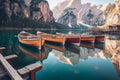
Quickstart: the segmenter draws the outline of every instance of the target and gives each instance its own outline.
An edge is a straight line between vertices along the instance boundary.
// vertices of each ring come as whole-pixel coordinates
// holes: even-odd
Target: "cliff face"
[[[120,39],[119,41],[120,37],[118,36],[119,37],[113,36],[112,39],[114,37],[116,39],[118,38],[118,40],[113,40],[107,39],[111,37],[109,36],[107,36],[106,40],[105,44],[106,42],[106,46],[104,47],[106,47],[106,51],[110,54],[112,55],[111,60],[112,62],[115,66],[117,70],[119,75],[120,75]]]
[[[13,17],[32,18],[30,19],[42,20],[46,22],[53,22],[54,20],[53,14],[49,7],[49,5],[47,1],[45,0],[1,0],[0,3],[0,7],[1,5],[0,12],[1,10],[0,14],[4,16],[1,17],[2,20],[4,17],[14,18]]]
[[[105,22],[106,17],[105,19],[104,9],[105,11],[108,5],[104,5],[106,6],[102,5],[96,6],[97,5],[92,5],[89,3],[85,4],[81,4],[81,0],[65,0],[64,2],[60,3],[53,9],[53,13],[55,18],[58,22],[63,24],[64,21],[66,25],[68,22],[68,21],[72,21],[74,23],[78,24],[82,22],[89,25],[95,25],[93,26],[98,25],[103,25]],[[71,12],[70,11],[72,11],[72,14],[77,18],[71,18],[71,17],[70,15],[68,19],[68,12],[70,12],[71,15]],[[69,9],[69,11],[65,11],[67,10],[65,9]],[[66,18],[66,22],[65,20]]]
[[[58,19],[60,15],[61,15],[64,10],[66,6],[66,4],[67,6],[70,1],[71,0],[65,0],[65,1],[60,3],[56,6],[54,7],[52,11],[53,11],[53,16],[54,14],[55,19]]]
[[[60,3],[56,6],[53,8],[53,11],[52,9],[55,19],[58,19],[64,11],[65,9],[70,8],[77,8],[74,10],[74,14],[75,12],[78,13],[76,12],[79,7],[80,4],[81,6],[81,0],[64,0],[64,1]]]
[[[35,19],[40,20],[38,19],[42,19],[46,22],[50,22],[54,20],[52,11],[50,10],[48,2],[44,0],[40,2],[36,1],[38,0],[34,1],[34,0],[31,2],[31,6],[29,7],[31,7],[31,11],[32,15],[31,16]]]
[[[57,22],[59,23],[66,24],[66,25],[71,24],[69,26],[72,24],[73,25],[77,24],[77,18],[75,14],[73,13],[72,8],[69,8],[65,10],[64,11],[60,17]]]
[[[78,24],[79,22],[83,22],[83,23],[95,26],[97,25],[101,25],[105,23],[105,19],[104,12],[100,9],[105,6],[99,5],[101,6],[92,5],[89,3],[82,5],[81,8],[78,13]]]
[[[111,54],[113,55],[119,52],[120,52],[120,41],[118,40],[114,40],[106,39],[106,40],[105,44],[106,42],[106,46],[105,46],[107,51]],[[111,37],[106,37],[109,38]],[[117,37],[116,36],[116,38],[117,38]]]
[[[120,24],[120,0],[115,0],[115,6],[111,8],[113,9],[111,11],[110,9],[109,15],[108,13],[106,24],[111,24],[109,25],[116,24]]]
[[[115,4],[112,5],[106,8],[108,9],[105,10],[106,16],[106,21],[105,25],[101,26],[102,27],[104,28],[110,26],[108,25],[112,25],[116,24],[120,25],[120,0],[115,0]]]

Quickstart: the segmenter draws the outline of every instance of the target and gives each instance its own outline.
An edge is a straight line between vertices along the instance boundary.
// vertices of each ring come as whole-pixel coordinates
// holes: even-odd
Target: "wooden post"
[[[35,64],[32,64],[28,66],[25,67],[29,70],[30,70],[30,80],[36,80],[35,73],[40,70],[42,69],[42,65],[37,63],[33,63]]]
[[[35,72],[33,71],[31,71],[30,76],[30,80],[36,80],[35,76]]]

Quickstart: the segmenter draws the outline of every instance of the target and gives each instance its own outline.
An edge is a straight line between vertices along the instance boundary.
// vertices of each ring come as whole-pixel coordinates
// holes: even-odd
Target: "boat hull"
[[[63,36],[67,39],[66,40],[67,43],[78,44],[80,43],[80,35],[71,34],[67,34],[57,33],[57,35],[62,36]]]
[[[66,42],[69,43],[73,43],[71,44],[78,45],[79,47],[80,43],[80,38],[79,37],[77,38],[73,38],[75,37],[71,38],[73,37],[69,38],[71,37],[67,38],[66,37]]]
[[[81,42],[80,47],[83,47],[93,49],[94,48],[94,44],[90,44],[82,43]]]
[[[92,36],[90,37],[82,37],[79,39],[83,42],[87,42],[94,43],[95,39],[96,38]]]
[[[96,42],[104,42],[105,36],[96,36],[95,39]]]
[[[47,38],[43,37],[42,39],[44,39],[46,41],[50,42],[59,43],[63,45],[65,44],[65,38]]]
[[[41,36],[43,40],[50,42],[59,43],[63,45],[65,44],[65,40],[66,40],[64,36],[56,35],[46,33],[42,32],[37,32],[37,35]]]
[[[36,47],[43,46],[44,44],[44,40],[25,40],[19,39],[19,42],[23,44]]]

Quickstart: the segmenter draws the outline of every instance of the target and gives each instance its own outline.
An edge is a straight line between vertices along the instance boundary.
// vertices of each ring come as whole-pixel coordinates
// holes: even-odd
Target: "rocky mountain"
[[[72,8],[68,8],[66,9],[65,9],[60,17],[57,22],[60,23],[68,25],[69,23],[69,27],[71,24],[71,26],[77,24],[77,18],[75,14],[74,14],[72,10],[75,10]]]
[[[56,20],[57,21],[60,23],[65,24],[67,24],[73,22],[73,24],[79,24],[83,23],[88,25],[95,26],[101,25],[105,24],[106,20],[107,10],[111,8],[111,7],[115,5],[109,3],[104,5],[92,5],[91,3],[81,4],[81,0],[67,0],[63,1],[64,2],[58,4],[57,6],[53,8],[53,13]],[[74,15],[74,17],[71,16]]]
[[[50,10],[48,2],[45,0],[0,0],[0,16],[1,14],[0,19],[3,23],[5,20],[11,19],[9,20],[13,20],[17,19],[15,20],[22,19],[29,19],[27,18],[34,20],[38,20],[46,22],[54,22],[54,19],[52,11]]]
[[[120,25],[120,0],[115,0],[115,4],[114,4],[110,6],[105,10],[106,14],[106,21],[105,25],[101,26],[102,27],[104,28],[110,26],[108,25],[112,25],[116,24]]]
[[[100,5],[101,6],[92,5],[89,3],[85,4],[84,3],[81,7],[81,8],[78,13],[78,22],[77,20],[78,23],[82,22],[86,24],[96,26],[97,25],[101,25],[105,23],[105,19],[103,11],[100,9],[104,6]]]
[[[74,10],[74,14],[75,12],[79,7],[80,4],[81,6],[81,0],[64,0],[64,1],[60,3],[56,6],[53,8],[53,11],[52,9],[55,19],[58,19],[61,15],[65,9],[70,8],[77,8]]]

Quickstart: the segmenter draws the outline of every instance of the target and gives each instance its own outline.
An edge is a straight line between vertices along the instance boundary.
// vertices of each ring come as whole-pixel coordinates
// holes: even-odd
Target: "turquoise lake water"
[[[46,43],[46,46],[43,46],[43,49],[40,51],[31,47],[28,47],[19,43],[17,38],[17,34],[21,31],[12,31],[7,30],[3,31],[0,31],[0,46],[6,47],[7,48],[3,51],[3,55],[5,56],[9,55],[14,54],[18,55],[18,58],[12,61],[12,65],[16,70],[24,67],[28,65],[33,63],[37,63],[42,65],[42,69],[37,72],[36,73],[36,80],[120,80],[120,74],[118,70],[112,62],[111,59],[111,55],[104,52],[104,45],[98,44],[95,46],[101,45],[102,49],[91,45],[91,48],[86,47],[84,46],[80,46],[82,47],[72,45],[68,46],[69,45],[65,46],[58,45],[51,43]],[[76,30],[70,31],[63,30],[61,31],[43,31],[48,33],[55,34],[56,32],[67,33],[84,33],[85,31]],[[36,34],[36,31],[27,31],[35,34]],[[28,76],[25,80],[29,80]],[[36,57],[41,56],[38,58]],[[44,55],[44,56],[42,55],[43,53]],[[60,50],[57,49],[59,48]],[[107,44],[106,42],[105,44]],[[53,47],[54,45],[54,49]]]

